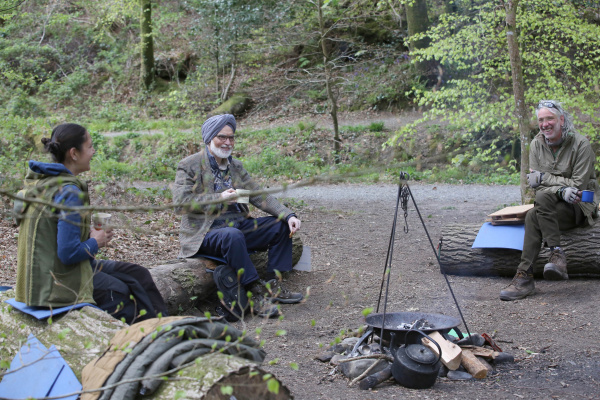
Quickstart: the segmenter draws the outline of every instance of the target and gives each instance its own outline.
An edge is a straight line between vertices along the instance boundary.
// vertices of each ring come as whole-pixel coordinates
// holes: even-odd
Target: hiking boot
[[[279,316],[280,314],[278,306],[272,303],[267,299],[263,297],[254,297],[253,295],[250,301],[251,312],[256,315],[260,317],[264,317],[271,318]]]
[[[523,271],[517,271],[517,272],[510,285],[509,285],[500,292],[500,299],[504,301],[511,301],[521,299],[533,293],[535,288],[534,280],[532,274],[528,274]]]
[[[253,313],[261,317],[269,317],[267,318],[275,317],[279,315],[279,308],[275,305],[267,298],[268,292],[265,286],[263,281],[258,280],[248,285],[248,290],[251,295],[249,299],[251,303],[251,308]]]
[[[265,287],[269,293],[265,296],[272,301],[285,304],[295,304],[300,302],[303,300],[303,296],[301,293],[293,292],[289,291],[281,282],[276,279],[272,279],[265,283]]]
[[[289,291],[281,282],[276,279],[272,279],[266,282],[262,280],[254,281],[250,286],[248,290],[252,292],[253,297],[261,298],[265,298],[273,302],[287,304],[293,304],[298,303],[303,300],[303,294]]]
[[[543,275],[545,280],[568,280],[569,278],[567,272],[567,261],[564,252],[560,247],[556,247],[551,253],[548,263],[545,265]]]

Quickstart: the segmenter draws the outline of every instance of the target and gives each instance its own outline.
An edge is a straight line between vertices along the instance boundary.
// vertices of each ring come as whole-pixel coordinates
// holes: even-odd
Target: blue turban
[[[212,140],[224,127],[228,125],[232,128],[234,133],[236,129],[236,121],[234,116],[230,114],[223,114],[211,117],[204,122],[201,128],[202,137],[205,144],[209,144]]]

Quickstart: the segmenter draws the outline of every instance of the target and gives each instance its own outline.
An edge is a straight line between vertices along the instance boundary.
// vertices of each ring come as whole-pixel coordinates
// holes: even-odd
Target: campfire
[[[322,361],[328,361],[351,380],[351,385],[359,381],[361,389],[370,389],[393,376],[394,380],[404,386],[417,389],[432,387],[439,376],[452,380],[483,379],[495,370],[493,364],[506,361],[514,361],[513,357],[502,352],[490,336],[486,334],[471,334],[459,306],[449,281],[442,268],[442,272],[466,330],[466,336],[459,330],[460,320],[447,315],[403,312],[386,312],[398,213],[400,204],[404,214],[404,233],[408,233],[407,209],[410,196],[441,268],[441,262],[407,183],[409,175],[401,171],[395,212],[377,307],[378,312],[383,298],[383,313],[369,314],[365,319],[367,325],[362,336],[347,338],[339,345],[334,346],[328,353],[317,358]],[[386,288],[384,297],[382,290]]]
[[[461,339],[455,334],[461,334],[459,330],[449,329],[438,331],[434,330],[427,333],[422,331],[434,329],[431,323],[421,318],[413,321],[396,325],[397,330],[412,332],[407,342],[400,345],[394,342],[395,332],[391,332],[392,341],[381,340],[380,336],[374,334],[370,326],[363,327],[366,333],[360,337],[347,337],[339,344],[332,347],[325,353],[316,358],[320,361],[330,363],[335,370],[351,380],[350,385],[358,383],[361,389],[372,389],[377,385],[393,377],[398,383],[411,388],[423,388],[432,386],[438,378],[453,380],[483,379],[495,373],[496,364],[514,361],[514,357],[502,351],[488,334],[474,334]],[[430,357],[428,362],[418,359],[413,365],[418,371],[403,368],[402,362],[397,353],[410,354],[411,351],[421,354],[429,351]],[[403,380],[402,376],[411,378]]]

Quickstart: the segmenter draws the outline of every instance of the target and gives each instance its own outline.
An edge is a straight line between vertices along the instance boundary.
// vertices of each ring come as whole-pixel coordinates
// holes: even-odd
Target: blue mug
[[[584,190],[583,192],[582,190],[581,201],[584,202],[589,203],[593,203],[594,199],[594,192],[590,190]]]

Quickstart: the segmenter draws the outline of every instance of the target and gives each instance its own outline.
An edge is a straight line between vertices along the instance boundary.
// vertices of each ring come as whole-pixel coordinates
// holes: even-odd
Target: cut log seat
[[[521,258],[521,251],[505,249],[475,249],[471,248],[481,225],[454,225],[445,226],[442,231],[442,246],[440,256],[442,269],[445,273],[453,275],[488,276],[498,276],[513,277]],[[567,231],[561,233],[561,246],[564,250],[567,257],[569,277],[577,277],[600,278],[600,223],[591,227],[579,228]],[[543,269],[549,258],[549,248],[543,248],[534,266],[534,276],[540,279],[543,275]]]
[[[170,316],[184,313],[193,308],[198,302],[206,300],[216,293],[216,288],[212,275],[207,269],[213,270],[217,265],[215,261],[205,258],[192,258],[188,259],[178,259],[166,262],[150,269],[151,274],[166,303]],[[259,273],[266,270],[267,260],[267,250],[251,254],[251,258]],[[302,254],[303,245],[301,239],[297,236],[293,236],[292,261],[294,266],[299,260]]]

